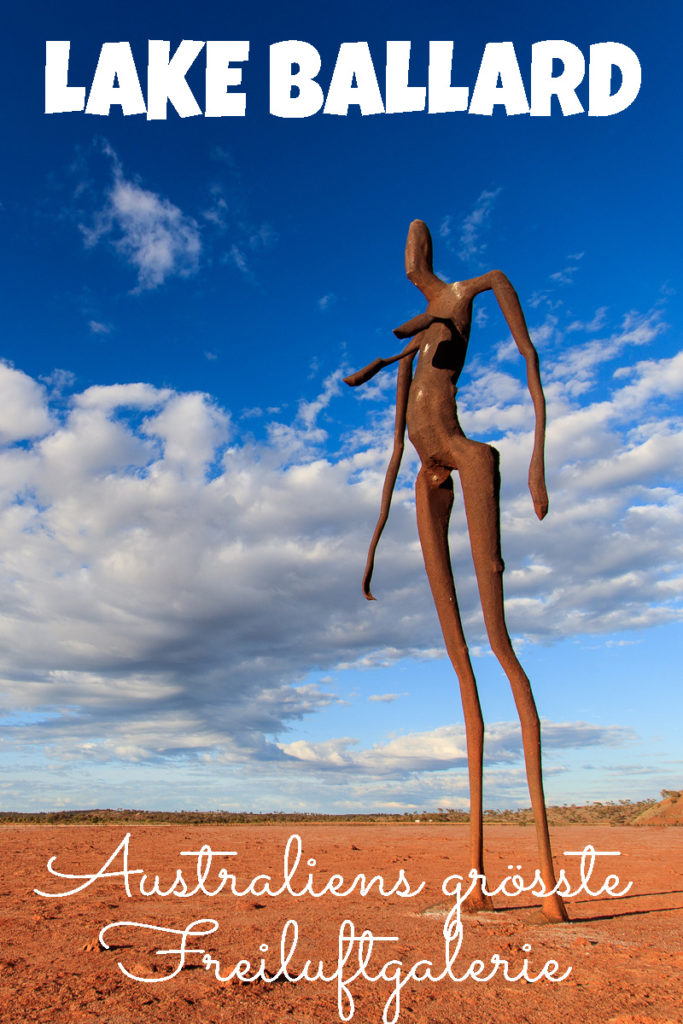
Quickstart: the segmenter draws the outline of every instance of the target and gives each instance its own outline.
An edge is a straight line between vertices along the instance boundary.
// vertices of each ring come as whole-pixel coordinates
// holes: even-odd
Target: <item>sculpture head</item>
[[[458,283],[448,284],[435,275],[433,269],[433,252],[431,234],[426,224],[420,220],[414,220],[410,226],[406,242],[405,255],[406,274],[410,281],[417,286],[428,301],[427,310],[407,323],[393,330],[397,337],[402,338],[409,337],[426,328],[436,320],[450,320],[457,308],[460,297]]]
[[[420,220],[414,220],[410,226],[406,242],[405,255],[406,274],[411,282],[417,286],[429,301],[441,290],[447,285],[433,273],[433,250],[431,234],[426,224]]]

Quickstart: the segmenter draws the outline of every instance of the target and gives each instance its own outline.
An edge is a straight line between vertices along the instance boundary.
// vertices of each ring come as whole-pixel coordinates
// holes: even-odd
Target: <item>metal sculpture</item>
[[[543,520],[549,507],[544,472],[545,406],[537,353],[532,343],[517,295],[504,273],[496,270],[472,279],[448,284],[433,274],[432,241],[427,225],[417,219],[410,225],[405,254],[407,275],[428,301],[427,310],[394,330],[396,337],[412,339],[399,355],[377,360],[344,380],[351,386],[360,386],[389,364],[399,360],[393,451],[384,482],[380,514],[371,542],[363,580],[363,593],[371,601],[370,585],[377,544],[388,517],[391,499],[403,452],[405,429],[422,462],[416,483],[417,523],[427,573],[449,657],[458,676],[465,720],[470,791],[472,867],[484,878],[482,785],[484,725],[476,683],[458,609],[448,541],[448,528],[453,502],[452,471],[459,472],[471,546],[483,614],[491,646],[509,680],[521,723],[528,786],[536,825],[544,889],[543,914],[551,922],[568,920],[562,898],[552,890],[556,887],[542,779],[540,723],[530,684],[515,654],[505,623],[502,576],[504,568],[500,546],[499,453],[492,446],[467,438],[459,424],[455,400],[457,381],[464,365],[470,333],[473,299],[481,292],[492,289],[527,367],[527,381],[537,420],[528,483],[537,517]],[[480,881],[466,904],[469,911],[493,909]],[[418,355],[414,379],[411,364]]]

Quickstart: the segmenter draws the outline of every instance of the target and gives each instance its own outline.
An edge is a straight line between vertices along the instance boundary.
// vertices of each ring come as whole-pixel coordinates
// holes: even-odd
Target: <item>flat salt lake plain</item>
[[[468,872],[468,825],[453,824],[308,824],[4,826],[0,828],[0,1018],[7,1024],[36,1021],[113,1024],[192,1024],[332,1024],[343,1019],[369,1024],[383,1021],[563,1024],[680,1024],[683,1018],[680,976],[683,965],[683,827],[579,825],[554,827],[552,835],[556,864],[578,886],[580,859],[563,851],[618,851],[620,856],[598,857],[589,887],[598,891],[608,874],[618,874],[621,888],[632,881],[629,893],[616,897],[579,895],[567,902],[571,923],[552,926],[539,922],[538,901],[528,894],[495,897],[496,911],[462,917],[462,940],[450,973],[459,978],[481,959],[478,978],[425,980],[425,965],[404,979],[417,962],[431,960],[434,977],[444,972],[446,954],[443,879]],[[491,888],[514,871],[531,883],[537,862],[534,828],[515,825],[489,825],[485,831],[486,865]],[[334,875],[343,875],[347,889],[358,875],[382,876],[387,892],[403,877],[416,896],[382,895],[375,883],[365,895],[301,894],[309,872],[316,892]],[[130,897],[123,876],[99,877],[78,893],[50,898],[34,892],[64,893],[82,881],[57,878],[46,870],[51,856],[56,870],[73,875],[95,876],[119,847],[107,871],[123,872],[126,833]],[[299,893],[261,894],[256,876],[269,875],[274,892],[283,885],[285,850],[292,835],[301,837],[301,858],[289,888]],[[211,892],[221,886],[220,868],[236,877],[235,889],[253,891],[234,896],[229,878],[215,895],[196,892],[200,848],[215,851],[203,886]],[[286,972],[295,979],[310,959],[312,975],[321,961],[326,980],[288,980],[280,970],[282,935],[290,955]],[[189,896],[140,894],[141,871],[147,875],[146,888],[170,889],[181,871]],[[240,961],[249,961],[252,976],[263,961],[262,980],[228,979]],[[340,933],[347,938],[347,957],[340,972]],[[530,980],[546,970],[563,980]],[[397,980],[402,984],[397,1014]]]

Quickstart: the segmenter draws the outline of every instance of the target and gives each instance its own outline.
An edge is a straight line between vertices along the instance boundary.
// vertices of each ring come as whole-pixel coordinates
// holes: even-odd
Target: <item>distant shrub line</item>
[[[442,807],[434,811],[429,811],[382,814],[333,814],[274,811],[265,813],[249,812],[184,810],[176,811],[157,811],[126,809],[67,810],[44,812],[0,811],[0,824],[42,824],[46,825],[103,824],[177,824],[189,825],[248,824],[350,823],[365,824],[400,823],[469,823],[469,812]],[[585,805],[561,805],[547,808],[550,825],[593,824],[627,825],[648,808],[658,803],[653,799],[639,801],[597,802]],[[484,821],[493,824],[533,825],[533,812],[527,808],[519,810],[489,810],[484,812]]]

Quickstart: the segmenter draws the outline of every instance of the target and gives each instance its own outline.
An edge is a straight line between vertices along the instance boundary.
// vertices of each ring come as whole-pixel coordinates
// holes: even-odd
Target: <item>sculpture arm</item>
[[[414,355],[419,350],[419,343],[410,343],[400,354],[385,359],[379,358],[375,360],[362,369],[344,379],[344,382],[353,387],[358,386],[368,381],[382,369],[391,364],[408,356]]]
[[[408,399],[412,378],[412,366],[415,350],[409,350],[402,354],[411,357],[401,361],[399,367],[397,385],[394,442],[392,454],[385,477],[382,495],[380,513],[370,544],[362,584],[363,593],[367,600],[374,600],[370,587],[374,564],[375,553],[381,535],[388,518],[392,496],[404,449],[404,444]]]
[[[548,511],[548,498],[545,480],[544,459],[546,416],[545,399],[541,381],[538,354],[530,338],[526,322],[517,294],[507,277],[500,271],[496,270],[487,275],[490,280],[488,287],[492,288],[519,350],[526,362],[527,370],[527,383],[535,411],[535,423],[534,444],[529,473],[529,487],[538,519],[543,519]]]
[[[434,316],[427,312],[423,312],[393,330],[396,337],[402,339],[408,337],[412,337],[422,331],[427,329],[434,321]]]

